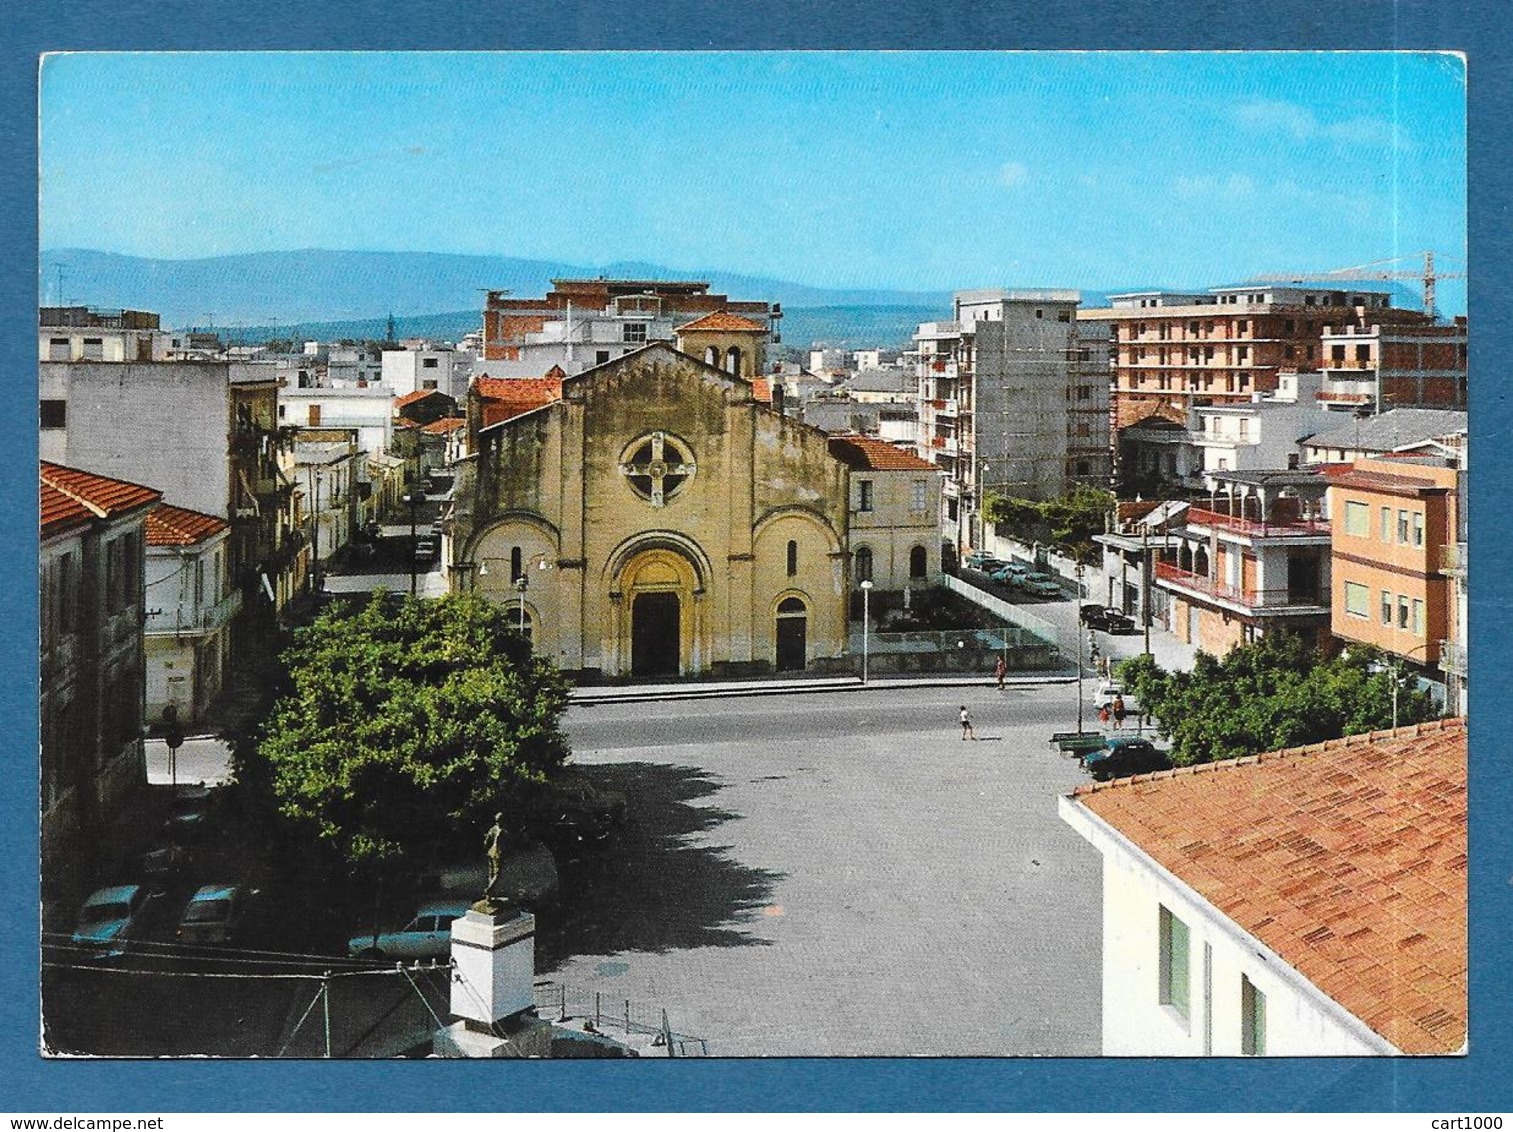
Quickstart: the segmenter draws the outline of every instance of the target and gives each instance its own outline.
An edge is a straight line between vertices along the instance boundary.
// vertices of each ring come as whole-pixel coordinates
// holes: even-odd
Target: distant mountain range
[[[785,315],[781,328],[784,347],[801,350],[812,344],[841,348],[903,347],[920,322],[950,318],[953,294],[890,289],[830,288],[723,271],[687,272],[643,262],[617,262],[596,267],[521,258],[430,253],[309,250],[244,254],[189,260],[155,259],[66,247],[42,251],[39,293],[42,303],[156,311],[170,328],[214,326],[238,341],[255,342],[272,338],[381,338],[390,312],[400,336],[454,340],[480,326],[484,289],[503,289],[525,297],[546,294],[554,278],[618,277],[657,280],[701,279],[732,298],[783,303]],[[1108,291],[1083,290],[1083,306],[1106,305]]]

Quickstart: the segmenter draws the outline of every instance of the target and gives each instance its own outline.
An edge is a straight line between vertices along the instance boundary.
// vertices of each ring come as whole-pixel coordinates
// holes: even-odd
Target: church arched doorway
[[[680,672],[681,626],[681,603],[677,592],[668,590],[636,593],[632,602],[632,675],[638,677],[675,676]]]
[[[775,666],[778,671],[801,671],[806,667],[807,647],[807,610],[802,600],[795,597],[788,597],[779,604],[776,614],[776,647]]]

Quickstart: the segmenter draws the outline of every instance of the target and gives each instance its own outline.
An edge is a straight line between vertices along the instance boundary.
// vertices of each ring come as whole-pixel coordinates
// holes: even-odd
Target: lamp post
[[[417,596],[417,571],[416,567],[417,535],[417,510],[419,499],[417,492],[412,490],[404,495],[403,500],[409,509],[410,519],[409,561],[410,577],[410,593],[412,597]]]
[[[1399,690],[1402,662],[1421,649],[1428,649],[1430,642],[1426,641],[1421,644],[1413,647],[1400,657],[1394,654],[1392,661],[1392,729],[1396,730],[1398,726]]]
[[[1151,654],[1150,638],[1152,617],[1151,600],[1153,584],[1149,540],[1149,522],[1142,524],[1142,532],[1141,589],[1140,593],[1142,620],[1144,635],[1144,655],[1148,658]]]
[[[1076,682],[1077,694],[1077,731],[1079,735],[1083,730],[1084,723],[1083,712],[1082,653],[1082,637],[1079,624],[1073,631],[1077,642],[1077,677]],[[1077,572],[1080,593],[1082,573],[1082,566],[1079,562]]]
[[[870,579],[861,581],[860,586],[862,591],[864,604],[863,629],[863,652],[862,683],[867,685],[869,676],[869,645],[870,593],[873,587],[873,583]]]
[[[526,594],[529,587],[529,577],[523,571],[514,584],[519,594],[518,628],[523,635],[525,631],[526,615],[525,604]]]
[[[313,472],[313,480],[311,504],[311,531],[312,553],[309,574],[309,585],[313,593],[320,593],[319,569],[319,504],[321,484],[321,469],[315,468]]]

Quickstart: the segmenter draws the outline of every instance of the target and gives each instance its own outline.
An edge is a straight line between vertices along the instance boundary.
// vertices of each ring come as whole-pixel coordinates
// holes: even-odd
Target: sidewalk
[[[571,703],[583,705],[716,698],[844,692],[882,691],[911,688],[995,687],[995,680],[991,673],[969,674],[938,674],[901,677],[872,677],[865,685],[858,676],[722,681],[718,682],[647,684],[573,688],[570,693]],[[1076,678],[1074,671],[1062,670],[1032,675],[1009,676],[1005,680],[1005,688],[1037,687],[1055,684],[1071,684]],[[1084,674],[1085,681],[1095,679],[1089,669]]]

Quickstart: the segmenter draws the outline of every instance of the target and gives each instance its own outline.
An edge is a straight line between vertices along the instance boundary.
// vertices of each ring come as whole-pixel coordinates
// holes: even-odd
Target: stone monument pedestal
[[[534,1016],[534,917],[506,901],[485,898],[472,906],[466,914],[453,922],[451,953],[453,964],[450,1010],[458,1020],[436,1032],[432,1046],[438,1055],[452,1057],[544,1057],[550,1055],[551,1025]]]

